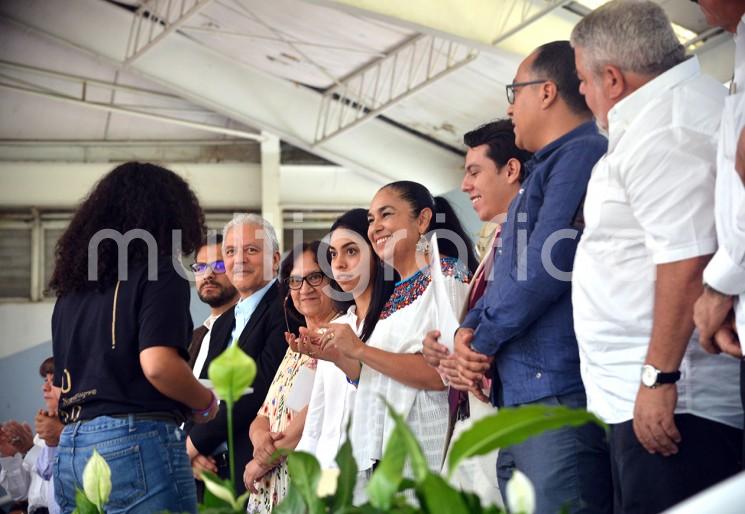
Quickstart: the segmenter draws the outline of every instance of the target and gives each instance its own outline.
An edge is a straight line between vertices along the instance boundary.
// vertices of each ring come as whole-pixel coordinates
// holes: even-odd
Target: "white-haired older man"
[[[739,364],[722,356],[706,354],[698,345],[692,320],[693,304],[702,291],[702,271],[717,247],[714,220],[714,192],[717,134],[726,90],[713,79],[701,74],[696,57],[687,58],[661,6],[647,0],[615,0],[593,11],[576,26],[571,36],[582,91],[600,126],[609,134],[608,152],[593,169],[584,206],[586,228],[575,257],[573,284],[574,319],[589,409],[609,424],[615,495],[619,512],[658,512],[738,471],[743,422],[737,383],[731,379]]]
[[[276,279],[280,262],[280,255],[275,231],[267,221],[255,214],[238,214],[224,227],[222,249],[227,275],[240,294],[240,299],[236,305],[224,313],[213,325],[209,352],[201,377],[206,377],[209,362],[232,344],[236,344],[256,361],[257,373],[253,386],[254,392],[240,399],[234,406],[233,420],[235,465],[235,476],[242,476],[245,465],[252,459],[253,448],[247,432],[262,403],[287,348],[284,333],[287,329],[283,312],[283,302]],[[227,413],[223,403],[217,416],[212,422],[192,427],[186,446],[195,472],[204,469],[215,469],[215,457],[209,457],[225,443],[227,435]],[[240,479],[236,485],[239,495],[245,488]],[[290,330],[297,333],[297,324],[291,321]]]

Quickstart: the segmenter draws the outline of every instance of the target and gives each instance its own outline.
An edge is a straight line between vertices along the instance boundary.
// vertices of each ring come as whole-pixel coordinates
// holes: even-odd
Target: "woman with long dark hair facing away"
[[[375,252],[384,262],[396,270],[401,278],[382,310],[379,321],[365,345],[348,325],[330,324],[321,339],[321,347],[333,346],[348,358],[357,361],[356,369],[345,369],[349,379],[358,383],[350,435],[357,463],[364,477],[369,477],[377,462],[381,459],[385,444],[394,426],[383,399],[404,417],[421,445],[431,469],[438,470],[442,462],[448,425],[448,402],[444,384],[437,371],[427,365],[422,355],[422,341],[427,331],[437,328],[437,310],[429,260],[431,253],[429,237],[437,237],[442,259],[438,264],[443,272],[448,301],[453,312],[459,312],[467,298],[469,278],[477,263],[472,244],[448,202],[442,198],[434,198],[423,185],[409,181],[390,183],[378,191],[373,199],[368,212],[368,236]]]
[[[352,209],[338,218],[332,226],[329,235],[329,256],[331,272],[341,291],[327,291],[332,295],[337,295],[344,299],[351,298],[353,303],[344,314],[334,320],[334,324],[348,324],[362,342],[366,342],[372,334],[381,312],[393,289],[394,283],[393,277],[386,279],[383,263],[374,252],[367,234],[367,209]],[[299,350],[319,358],[302,438],[296,449],[314,454],[324,469],[337,467],[335,458],[341,446],[346,441],[346,429],[354,405],[356,386],[347,379],[344,368],[353,369],[359,366],[358,362],[347,358],[331,345],[323,352],[307,338],[301,338],[298,344]]]
[[[101,179],[80,206],[57,246],[54,272],[49,286],[58,295],[52,318],[54,385],[61,388],[59,414],[66,425],[60,437],[54,479],[56,499],[63,513],[74,510],[76,489],[82,489],[83,469],[96,448],[111,468],[112,489],[106,512],[150,513],[160,511],[197,512],[195,485],[180,426],[188,417],[197,423],[206,423],[216,415],[218,407],[214,394],[198,382],[189,369],[187,347],[193,329],[189,309],[190,285],[178,260],[180,255],[192,253],[202,242],[205,234],[204,215],[188,184],[173,172],[152,164],[131,162],[121,165]]]

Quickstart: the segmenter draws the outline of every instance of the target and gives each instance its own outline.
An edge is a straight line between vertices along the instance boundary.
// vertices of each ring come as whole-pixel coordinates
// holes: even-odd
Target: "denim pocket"
[[[101,455],[105,459],[111,470],[112,487],[111,494],[107,507],[112,510],[123,508],[131,505],[146,494],[147,490],[141,453],[139,444],[111,451],[106,451],[105,447],[99,447]]]

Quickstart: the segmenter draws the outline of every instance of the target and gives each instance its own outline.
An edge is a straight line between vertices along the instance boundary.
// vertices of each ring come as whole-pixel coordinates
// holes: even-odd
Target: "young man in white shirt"
[[[704,271],[704,291],[695,304],[694,317],[702,347],[710,353],[725,353],[739,359],[744,358],[740,338],[745,338],[745,0],[699,0],[699,4],[710,25],[718,26],[735,35],[735,68],[729,95],[726,99],[719,136],[715,208],[719,248]],[[745,407],[745,359],[741,364],[740,380],[742,402]]]
[[[701,74],[696,57],[687,59],[661,6],[647,0],[615,0],[593,11],[574,28],[572,39],[582,91],[600,126],[609,134],[608,152],[593,169],[584,206],[586,227],[575,258],[573,285],[575,328],[580,348],[581,369],[588,398],[588,408],[609,424],[616,507],[619,512],[659,512],[738,471],[742,440],[742,413],[737,385],[727,379],[738,365],[722,356],[705,354],[697,343],[692,320],[693,304],[702,291],[702,271],[717,247],[713,213],[716,140],[726,90],[714,80]]]

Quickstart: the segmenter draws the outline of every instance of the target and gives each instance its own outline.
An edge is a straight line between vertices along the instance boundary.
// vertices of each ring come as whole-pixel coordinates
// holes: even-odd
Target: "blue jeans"
[[[75,507],[75,489],[82,489],[83,470],[94,449],[100,453],[111,469],[112,489],[109,501],[105,507],[107,513],[151,514],[164,511],[197,513],[195,484],[185,446],[186,437],[177,425],[161,421],[135,420],[133,416],[124,419],[102,416],[91,420],[67,425],[61,434],[54,470],[55,497],[63,513],[71,513]]]
[[[566,507],[570,513],[613,513],[613,494],[609,450],[605,431],[597,425],[587,424],[582,426],[551,430],[529,439],[523,443],[500,450],[497,461],[497,476],[501,492],[506,497],[506,484],[516,468],[524,473],[533,483],[536,494],[536,514],[556,514]],[[544,398],[530,404],[561,405],[574,408],[586,408],[586,396],[583,392]]]

